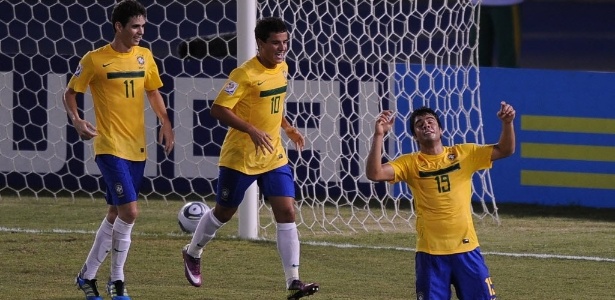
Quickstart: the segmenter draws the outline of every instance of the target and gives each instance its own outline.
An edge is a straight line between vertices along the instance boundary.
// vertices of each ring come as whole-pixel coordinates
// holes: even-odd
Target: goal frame
[[[391,159],[414,148],[404,122],[413,106],[428,104],[443,114],[446,142],[483,142],[481,107],[476,58],[477,46],[469,40],[469,28],[475,25],[476,10],[466,1],[439,0],[421,1],[390,0],[324,1],[269,0],[253,1],[165,1],[141,0],[148,10],[148,26],[141,44],[153,50],[164,84],[160,91],[167,104],[176,134],[176,148],[170,156],[166,156],[155,142],[159,125],[151,110],[146,107],[147,162],[140,196],[145,200],[181,201],[212,200],[215,192],[219,149],[226,129],[209,116],[209,107],[232,69],[257,53],[253,30],[258,17],[272,15],[282,17],[291,26],[291,45],[287,55],[290,76],[286,115],[306,137],[306,149],[297,152],[287,140],[286,146],[297,184],[297,223],[302,232],[326,232],[412,230],[413,222],[412,197],[401,186],[369,182],[364,175],[364,163],[376,116],[383,108],[400,111],[400,104],[406,105],[395,124],[395,135],[387,137],[384,159]],[[52,0],[32,1],[7,0],[0,3],[0,31],[6,28],[6,36],[0,36],[0,105],[7,108],[0,111],[0,197],[4,194],[78,200],[82,195],[94,201],[103,197],[105,188],[94,161],[91,142],[81,141],[67,120],[62,103],[62,94],[81,57],[87,52],[109,42],[112,29],[107,20],[114,2],[110,0],[61,3]],[[246,238],[266,237],[275,225],[269,205],[253,185],[239,211],[240,236]],[[482,211],[475,211],[475,217],[498,216],[488,171],[477,175],[473,197],[481,201]],[[80,111],[87,120],[94,121],[90,95],[86,93],[79,100]],[[197,39],[208,48],[200,52],[181,52],[178,46]],[[398,71],[399,66],[416,71]]]

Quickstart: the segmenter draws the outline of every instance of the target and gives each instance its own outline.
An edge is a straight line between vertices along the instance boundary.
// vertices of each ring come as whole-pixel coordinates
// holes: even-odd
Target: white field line
[[[544,254],[522,253],[489,252],[480,252],[484,255],[491,255],[513,257],[528,257],[532,258],[553,259],[576,260],[592,261],[607,262],[615,262],[614,258],[591,257],[585,256],[558,255],[554,254]],[[409,251],[413,252],[417,249],[413,248],[399,247],[382,247],[361,245],[345,244],[335,244],[324,242],[302,242],[302,244],[324,246],[342,248],[359,248],[364,249],[387,250]]]
[[[609,258],[585,256],[562,255],[552,254],[520,253],[490,252],[482,252],[483,255],[490,255],[512,257],[525,257],[543,259],[551,259],[574,260],[586,261],[609,262],[615,262],[615,258]],[[326,242],[306,241],[302,241],[301,244],[317,246],[340,248],[374,249],[375,250],[389,250],[415,252],[415,248],[403,247],[384,247],[350,244],[339,244]],[[0,226],[0,232],[12,232],[21,233],[42,234],[46,233],[69,234],[95,234],[95,231],[87,230],[78,230],[56,229],[45,230],[18,228],[10,228]],[[141,236],[161,236],[158,234],[151,234],[139,232],[133,232],[133,234]],[[176,237],[181,236],[188,236],[187,234],[179,233],[168,233],[164,236],[172,236]],[[276,242],[274,240],[260,239],[264,241]],[[238,239],[238,237],[232,237]]]

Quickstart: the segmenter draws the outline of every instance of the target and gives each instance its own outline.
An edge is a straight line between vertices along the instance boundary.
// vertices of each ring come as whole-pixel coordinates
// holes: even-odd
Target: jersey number
[[[440,175],[433,178],[436,180],[438,187],[438,191],[439,193],[448,192],[450,191],[450,185],[449,176],[447,175]]]
[[[134,81],[132,80],[129,81],[127,80],[124,81],[125,88],[125,92],[126,98],[130,98],[130,97],[134,98]]]
[[[280,96],[276,96],[271,98],[271,114],[275,114],[279,112],[280,108]]]

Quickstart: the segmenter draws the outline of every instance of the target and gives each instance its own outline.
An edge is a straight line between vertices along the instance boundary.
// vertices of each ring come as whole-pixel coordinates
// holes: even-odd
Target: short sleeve
[[[87,89],[90,82],[94,76],[95,72],[94,67],[91,56],[91,52],[89,52],[84,55],[76,69],[67,86],[80,93],[86,93]]]
[[[153,54],[148,49],[147,58],[148,56],[147,63],[147,71],[144,84],[145,91],[152,91],[158,89],[163,86],[157,65],[153,57]]]
[[[243,97],[250,85],[249,79],[245,71],[240,68],[237,68],[230,73],[229,79],[225,83],[214,102],[214,104],[218,105],[232,109]]]
[[[410,175],[413,161],[411,154],[405,154],[387,163],[393,168],[394,172],[394,179],[389,183],[396,183],[401,181],[410,182]]]

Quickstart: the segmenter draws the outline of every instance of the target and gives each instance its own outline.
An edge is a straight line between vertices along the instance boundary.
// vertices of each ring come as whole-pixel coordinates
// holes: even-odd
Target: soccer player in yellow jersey
[[[257,55],[232,71],[227,81],[215,100],[211,110],[211,115],[229,128],[222,146],[219,165],[219,174],[215,207],[202,216],[190,243],[183,248],[185,275],[190,284],[196,287],[202,286],[200,259],[204,247],[215,235],[216,231],[233,217],[243,199],[246,190],[253,182],[257,182],[262,193],[270,203],[277,223],[277,247],[282,261],[288,292],[288,299],[296,299],[316,293],[319,287],[316,283],[302,283],[299,279],[299,263],[300,249],[294,209],[295,194],[293,173],[288,164],[288,158],[282,143],[281,130],[291,139],[300,151],[304,145],[304,137],[297,129],[290,125],[284,115],[284,110],[287,85],[288,67],[284,59],[288,47],[289,35],[285,22],[278,18],[269,17],[259,20],[256,25],[255,34],[258,51]]]
[[[94,139],[95,160],[106,184],[106,201],[108,205],[108,211],[98,230],[92,247],[83,266],[76,279],[76,284],[85,294],[87,300],[102,300],[97,289],[96,274],[107,253],[111,251],[111,267],[107,291],[114,300],[123,300],[130,299],[124,286],[124,266],[131,243],[131,231],[138,213],[137,199],[144,172],[146,156],[146,144],[144,107],[144,99],[146,94],[151,107],[161,122],[159,143],[163,143],[166,155],[173,149],[174,135],[162,96],[158,90],[162,85],[158,70],[150,50],[137,46],[143,35],[146,21],[146,11],[143,5],[133,0],[123,0],[115,5],[111,20],[115,34],[113,41],[109,44],[84,54],[64,94],[64,104],[69,117],[79,136],[85,140]],[[79,117],[76,94],[85,92],[89,88],[92,95],[97,126]]]
[[[497,115],[503,124],[499,142],[491,145],[463,144],[444,146],[441,140],[443,130],[438,115],[432,109],[424,107],[416,110],[410,116],[409,127],[419,147],[419,151],[401,156],[387,163],[381,162],[384,135],[392,128],[394,119],[392,111],[383,111],[376,120],[374,136],[366,164],[366,176],[373,181],[406,182],[412,193],[417,217],[416,222],[417,238],[416,261],[416,288],[417,300],[436,300],[451,299],[451,284],[455,289],[457,297],[462,300],[490,300],[497,299],[495,293],[490,275],[481,253],[471,214],[472,174],[478,170],[491,168],[492,161],[510,156],[515,152],[515,137],[513,125],[516,110],[510,105],[502,101]]]

